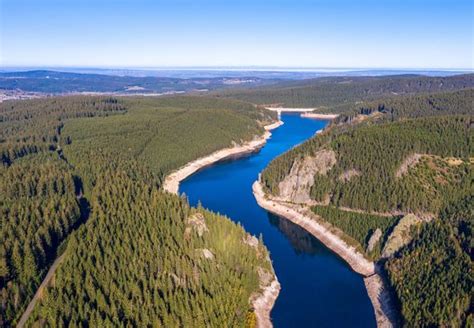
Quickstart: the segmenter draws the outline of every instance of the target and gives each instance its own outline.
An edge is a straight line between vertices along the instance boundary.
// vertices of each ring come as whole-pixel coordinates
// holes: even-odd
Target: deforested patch
[[[301,159],[296,160],[293,164],[289,174],[279,184],[279,196],[286,200],[298,203],[304,203],[310,201],[310,190],[314,183],[314,176],[317,174],[326,175],[329,170],[336,164],[336,153],[332,150],[323,149],[315,153],[314,156],[307,156]]]
[[[349,169],[342,173],[338,178],[339,181],[343,182],[347,182],[351,180],[354,177],[360,176],[361,174],[358,170],[354,169]]]
[[[185,231],[186,236],[187,235],[192,231],[190,230],[195,230],[201,238],[204,233],[209,231],[205,222],[205,219],[202,213],[195,213],[186,219],[186,222],[188,226]]]
[[[380,240],[380,239],[382,236],[382,230],[379,228],[377,228],[373,233],[370,238],[368,242],[367,251],[368,252],[370,253],[374,248]]]
[[[395,227],[393,231],[388,238],[383,249],[382,253],[382,257],[385,258],[391,257],[394,254],[404,246],[408,244],[412,239],[411,228],[416,225],[422,222],[422,220],[413,214],[408,214],[402,218]]]
[[[413,167],[414,166],[420,161],[423,156],[424,155],[420,154],[415,153],[407,157],[400,166],[396,172],[395,175],[396,179],[401,177],[408,172],[409,168]]]
[[[464,161],[462,159],[454,157],[449,157],[447,158],[446,159],[446,163],[451,166],[458,166],[464,163]]]
[[[212,260],[215,258],[215,254],[214,256],[213,252],[208,249],[204,248],[205,249],[199,249],[198,251],[201,253],[204,258]]]

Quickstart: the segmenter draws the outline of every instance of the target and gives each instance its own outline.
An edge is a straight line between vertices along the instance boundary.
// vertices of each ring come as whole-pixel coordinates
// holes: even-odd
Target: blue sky
[[[130,0],[0,0],[0,53],[2,66],[75,66],[130,67],[187,66],[253,66],[401,68],[473,68],[474,1],[466,0],[301,0],[239,0],[170,0],[166,1]]]

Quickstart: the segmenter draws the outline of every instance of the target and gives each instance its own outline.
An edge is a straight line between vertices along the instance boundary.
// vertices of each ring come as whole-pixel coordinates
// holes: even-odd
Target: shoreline
[[[279,120],[271,124],[264,126],[265,131],[263,135],[251,141],[244,143],[243,145],[221,149],[207,156],[202,157],[188,163],[182,167],[166,176],[165,180],[163,184],[163,189],[171,193],[178,194],[180,182],[203,168],[227,158],[240,155],[254,151],[264,146],[266,142],[271,136],[270,131],[284,124],[283,121]],[[273,327],[270,316],[270,313],[279,294],[281,287],[275,273],[274,278],[272,282],[262,290],[258,296],[251,300],[257,320],[257,327],[262,328],[269,328]]]
[[[281,113],[282,112],[300,113],[307,112],[311,112],[316,109],[314,108],[294,108],[276,107],[265,107],[265,109],[272,111]]]
[[[189,162],[180,168],[167,175],[163,184],[163,189],[171,193],[178,194],[180,182],[201,169],[227,158],[252,152],[264,146],[266,142],[271,136],[270,130],[277,128],[284,123],[280,120],[276,122],[265,126],[264,125],[265,133],[259,137],[255,138],[251,141],[247,142],[242,145],[222,149],[208,155]]]
[[[336,118],[339,117],[339,114],[325,114],[317,113],[305,112],[300,115],[300,116],[304,118],[315,119],[331,120]]]
[[[326,228],[308,216],[289,206],[285,205],[278,201],[267,198],[259,181],[255,181],[252,187],[253,192],[258,204],[265,209],[273,213],[283,217],[302,227],[322,242],[330,249],[336,253],[348,263],[354,271],[364,276],[370,276],[375,274],[375,267],[374,263],[366,259],[361,253],[357,252],[353,246],[349,246],[348,244]]]
[[[252,300],[252,304],[254,309],[257,321],[257,328],[272,328],[273,326],[272,321],[271,323],[270,313],[278,297],[281,287],[276,275],[274,275],[274,280],[267,286],[261,292],[258,297]]]
[[[363,276],[364,283],[366,287],[369,298],[373,306],[377,325],[377,327],[395,327],[394,311],[386,288],[374,262],[368,260],[359,252],[354,247],[349,245],[338,236],[316,221],[311,218],[308,214],[298,211],[296,207],[291,207],[278,201],[268,198],[263,189],[261,184],[257,179],[252,187],[255,198],[258,204],[263,208],[270,212],[286,219],[303,228],[343,259],[355,272]]]

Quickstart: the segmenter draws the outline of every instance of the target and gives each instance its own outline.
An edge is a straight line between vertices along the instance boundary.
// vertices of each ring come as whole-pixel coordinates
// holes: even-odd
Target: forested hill
[[[470,88],[457,91],[430,93],[426,93],[419,95],[411,95],[395,96],[383,98],[373,101],[367,101],[355,103],[345,106],[345,110],[341,114],[333,123],[337,124],[344,123],[349,123],[355,120],[359,120],[364,118],[370,116],[372,121],[374,120],[395,121],[399,119],[413,118],[444,115],[466,115],[473,114],[474,110],[473,106],[474,88]]]
[[[237,89],[212,92],[215,96],[220,97],[233,98],[247,101],[257,104],[263,104],[281,107],[308,108],[316,108],[320,111],[340,112],[339,106],[342,106],[365,100],[372,100],[388,96],[419,93],[456,90],[474,87],[474,74],[467,74],[448,77],[432,77],[413,75],[407,75],[372,77],[331,77],[292,82],[284,82],[270,86],[265,86],[249,89]]]
[[[267,192],[293,202],[306,204],[314,212],[340,232],[343,238],[371,258],[384,264],[399,301],[404,325],[408,327],[459,326],[472,325],[472,296],[473,276],[472,247],[466,240],[471,240],[474,220],[472,204],[474,169],[474,90],[466,90],[382,98],[372,102],[361,102],[357,110],[341,116],[325,131],[272,161],[262,173],[262,182]],[[311,181],[304,185],[296,181]]]
[[[189,161],[235,143],[243,142],[263,133],[263,126],[276,118],[275,114],[243,102],[211,99],[200,97],[138,98],[86,97],[82,96],[5,102],[0,105],[0,143],[2,158],[0,170],[0,210],[2,215],[0,253],[0,325],[7,327],[15,325],[55,258],[62,254],[66,256],[54,275],[54,283],[44,292],[27,325],[31,326],[38,322],[52,327],[67,326],[187,326],[192,323],[198,326],[216,326],[225,321],[237,327],[255,323],[255,319],[249,299],[262,286],[262,276],[273,275],[267,252],[261,241],[249,237],[243,229],[229,220],[200,208],[191,208],[184,199],[163,192],[160,188],[163,175]]]

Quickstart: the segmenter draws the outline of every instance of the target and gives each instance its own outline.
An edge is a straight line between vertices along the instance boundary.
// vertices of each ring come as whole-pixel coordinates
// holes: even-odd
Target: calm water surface
[[[270,251],[274,267],[282,288],[271,315],[275,327],[376,327],[372,306],[365,289],[362,277],[352,271],[348,265],[303,229],[284,219],[273,215],[258,206],[252,193],[252,185],[262,171],[273,158],[311,137],[318,130],[323,128],[328,122],[320,120],[303,119],[296,115],[282,115],[285,124],[272,132],[272,137],[259,152],[234,160],[217,163],[198,172],[181,183],[179,190],[187,195],[191,204],[195,205],[200,201],[204,207],[228,216],[233,220],[242,224],[247,231],[255,235],[263,235],[264,242]]]

